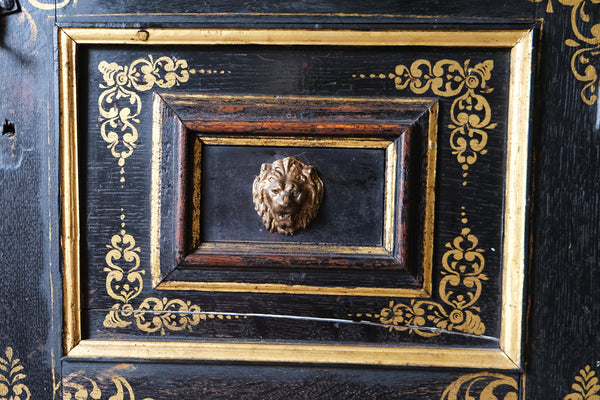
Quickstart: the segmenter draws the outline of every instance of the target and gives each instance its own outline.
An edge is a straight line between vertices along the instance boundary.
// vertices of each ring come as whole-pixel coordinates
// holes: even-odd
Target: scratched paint
[[[18,169],[20,167],[23,157],[24,151],[16,134],[10,134],[4,133],[0,135],[0,170]]]

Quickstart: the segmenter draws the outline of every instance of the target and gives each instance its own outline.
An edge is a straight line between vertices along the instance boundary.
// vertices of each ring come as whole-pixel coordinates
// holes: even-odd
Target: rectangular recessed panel
[[[532,34],[527,31],[403,31],[148,29],[150,47],[130,42],[138,30],[70,28],[59,31],[64,202],[65,348],[69,357],[104,357],[312,362],[505,368],[518,368],[521,330],[526,156]],[[256,211],[249,186],[261,166],[293,155],[324,178],[323,204],[312,221],[291,236],[269,231]],[[349,225],[322,223],[327,215],[346,215]],[[236,203],[222,218],[217,210],[229,201]],[[223,176],[238,176],[242,193]],[[255,230],[235,229],[244,213],[243,226],[254,224]],[[335,191],[341,197],[332,209],[330,199]],[[343,167],[362,159],[359,170]],[[349,199],[341,193],[348,190],[359,193]],[[276,199],[279,184],[268,187]],[[352,234],[350,225],[365,227]]]
[[[202,151],[201,242],[230,241],[252,243],[286,243],[352,246],[383,246],[384,224],[386,156],[385,149],[359,149],[337,148],[204,145]],[[261,164],[292,156],[314,166],[324,186],[324,196],[316,217],[307,228],[291,235],[270,232],[264,225],[254,206],[252,191],[253,181],[260,174]]]
[[[430,265],[425,254],[431,238],[432,214],[427,202],[432,200],[434,166],[429,143],[435,142],[435,102],[405,99],[397,101],[334,97],[182,95],[162,94],[155,97],[154,118],[154,176],[153,281],[157,288],[183,287],[190,289],[338,294],[342,293],[378,296],[422,289],[424,272]]]

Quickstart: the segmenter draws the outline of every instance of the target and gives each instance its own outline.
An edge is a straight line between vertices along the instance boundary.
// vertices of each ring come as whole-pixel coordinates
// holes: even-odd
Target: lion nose
[[[281,193],[278,199],[278,203],[281,205],[286,206],[290,204],[290,193],[289,191],[285,191]]]

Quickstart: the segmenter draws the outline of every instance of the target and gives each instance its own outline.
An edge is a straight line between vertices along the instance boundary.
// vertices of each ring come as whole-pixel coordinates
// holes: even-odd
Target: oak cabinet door
[[[0,392],[23,398],[303,398],[511,399],[564,398],[592,399],[597,390],[597,345],[593,334],[597,288],[597,189],[597,5],[592,2],[510,0],[499,5],[467,1],[443,5],[438,2],[227,2],[136,2],[119,3],[63,2],[52,5],[30,0],[5,16],[7,49],[28,32],[19,54],[0,62],[23,75],[23,86],[0,74],[17,103],[4,123],[0,155],[4,182],[35,179],[33,185],[7,191],[6,200],[29,194],[21,208],[2,211],[11,222],[33,214],[25,236],[44,233],[40,249],[26,241],[2,246],[2,264],[14,263],[6,291],[29,311],[8,314],[5,352],[0,355]],[[24,270],[40,280],[24,291]],[[12,256],[31,249],[32,264]],[[2,231],[15,238],[15,221]],[[34,204],[35,193],[44,193],[46,200]],[[20,121],[25,108],[36,112]]]

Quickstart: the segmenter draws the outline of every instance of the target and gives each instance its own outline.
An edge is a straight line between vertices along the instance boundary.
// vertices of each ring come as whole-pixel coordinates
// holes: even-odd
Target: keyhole
[[[6,118],[5,121],[2,127],[2,134],[8,136],[8,137],[12,137],[14,136],[16,132],[14,123],[10,121]]]

